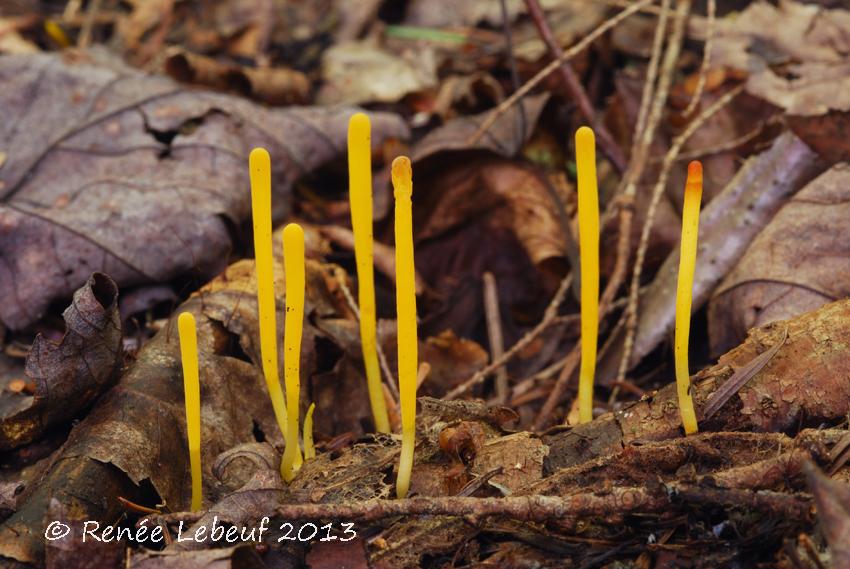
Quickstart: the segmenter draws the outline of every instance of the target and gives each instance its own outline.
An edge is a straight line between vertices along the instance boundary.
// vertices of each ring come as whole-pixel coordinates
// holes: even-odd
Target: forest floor
[[[537,567],[626,568],[707,567],[850,568],[850,299],[850,63],[850,11],[842,0],[362,0],[0,0],[0,564],[5,567],[262,568]],[[305,461],[291,483],[282,482],[279,467],[284,443],[263,378],[247,155],[260,145],[271,154],[278,343],[283,346],[285,293],[280,228],[297,221],[306,235],[306,303],[301,360],[301,418],[312,402],[316,457]],[[411,159],[420,369],[415,456],[409,498],[395,497],[400,446],[391,161],[402,154]],[[385,396],[393,433],[375,432],[358,329],[357,280],[346,162],[347,121],[359,110],[371,118],[377,316]],[[581,349],[575,131],[584,124],[596,131],[600,213],[600,316],[593,421],[580,423],[577,394]],[[690,337],[691,388],[700,432],[685,437],[679,414],[673,348],[683,198],[688,162],[702,161],[704,180]],[[202,409],[203,508],[190,511],[191,484],[177,315],[187,311],[197,319]]]

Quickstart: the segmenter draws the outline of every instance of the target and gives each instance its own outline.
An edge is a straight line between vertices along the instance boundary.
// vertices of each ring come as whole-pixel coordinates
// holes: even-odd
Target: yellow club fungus
[[[315,407],[315,403],[311,403],[306,413],[303,426],[303,433],[304,459],[307,460],[315,458],[315,449],[313,437],[313,415]]]
[[[286,444],[281,466],[282,477],[288,483],[293,479],[301,458],[301,452],[298,444],[300,384],[300,359],[303,323],[305,292],[305,256],[304,233],[302,227],[295,223],[290,223],[283,230],[284,265],[286,289],[286,305],[284,343],[284,372],[287,406],[287,425]]]
[[[369,395],[374,423],[378,432],[390,433],[390,426],[381,381],[380,370],[376,344],[376,306],[374,284],[373,251],[373,219],[371,159],[370,124],[367,114],[357,113],[350,118],[348,132],[348,158],[351,218],[355,241],[355,251],[358,280],[358,299],[360,314],[360,335]]]
[[[284,398],[279,379],[277,345],[272,236],[271,205],[271,175],[270,156],[265,148],[255,148],[250,154],[249,158],[256,271],[257,286],[259,332],[263,373],[277,422],[283,436],[287,438],[287,412]]]
[[[692,292],[696,261],[699,217],[703,182],[702,164],[698,161],[692,161],[689,165],[684,197],[682,220],[682,228],[676,306],[674,352],[677,389],[681,419],[686,435],[695,434],[698,430],[697,420],[690,391],[690,378],[688,362],[688,349],[692,299]]]
[[[392,164],[392,178],[395,199],[396,295],[398,335],[398,370],[400,401],[402,420],[402,444],[396,488],[397,497],[405,498],[409,488],[412,469],[415,440],[416,390],[418,364],[418,351],[414,257],[412,227],[412,172],[409,158],[403,156],[395,159]]]
[[[200,391],[199,382],[197,339],[195,318],[191,313],[183,312],[178,316],[178,327],[184,383],[184,393],[185,403],[192,492],[191,503],[191,511],[199,511],[202,506],[202,474],[200,449],[201,445]]]
[[[599,215],[594,132],[588,127],[580,127],[575,135],[578,191],[578,222],[579,228],[581,300],[581,359],[578,396],[579,402],[579,419],[582,424],[593,419],[593,388],[596,364],[598,327],[599,273]]]

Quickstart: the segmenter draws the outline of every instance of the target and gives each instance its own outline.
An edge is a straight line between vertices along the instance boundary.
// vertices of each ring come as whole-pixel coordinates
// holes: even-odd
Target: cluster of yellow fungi
[[[588,127],[580,127],[575,136],[578,195],[578,215],[580,259],[581,307],[581,360],[578,397],[580,422],[585,423],[593,420],[593,387],[596,363],[599,311],[599,217],[594,132]],[[692,300],[692,292],[696,262],[699,215],[703,181],[702,166],[698,160],[689,163],[684,198],[676,306],[674,353],[677,390],[680,414],[685,433],[689,435],[698,432],[697,420],[690,391],[688,359],[688,345]]]
[[[264,148],[255,148],[249,158],[257,286],[257,299],[262,369],[274,413],[286,445],[280,466],[282,478],[290,483],[303,462],[299,439],[300,363],[305,297],[305,252],[303,228],[292,222],[283,229],[285,296],[284,361],[285,397],[279,381],[271,207],[271,167],[269,154]],[[412,231],[412,172],[410,160],[402,155],[393,161],[391,170],[395,202],[396,303],[398,334],[398,374],[402,431],[402,441],[395,494],[402,499],[408,494],[414,456],[418,349],[414,257]],[[370,125],[367,115],[358,112],[350,119],[348,137],[350,201],[358,281],[359,321],[363,360],[373,418],[377,432],[391,432],[377,354],[377,328],[374,277]],[[583,126],[575,134],[578,187],[578,220],[580,255],[581,311],[581,358],[578,397],[580,423],[590,422],[593,417],[593,386],[596,364],[599,312],[599,214],[594,132]],[[702,183],[702,165],[697,161],[690,163],[684,198],[675,326],[675,367],[680,413],[686,435],[697,432],[697,421],[690,393],[688,361],[688,341]],[[191,485],[191,508],[198,511],[202,506],[201,424],[196,322],[191,312],[180,313],[178,324],[183,371]],[[315,458],[312,429],[315,404],[311,404],[305,417],[302,434],[304,459]]]
[[[277,331],[271,208],[271,165],[269,153],[264,148],[255,148],[249,155],[260,346],[263,374],[276,419],[286,445],[280,466],[282,479],[291,482],[303,461],[299,443],[300,359],[305,297],[305,259],[304,232],[300,225],[291,222],[283,229],[285,292],[284,365],[285,396],[281,388],[278,370]],[[360,329],[363,357],[376,431],[389,434],[390,428],[378,361],[373,256],[370,122],[366,114],[358,113],[351,117],[348,134],[351,212],[358,274]],[[398,366],[402,421],[402,447],[397,484],[398,497],[406,496],[410,483],[415,439],[415,405],[418,362],[417,353],[417,327],[412,230],[412,176],[409,158],[399,157],[393,162],[392,175],[396,198],[396,269],[398,324]],[[194,316],[184,311],[178,319],[184,378],[186,413],[192,483],[192,510],[199,510],[202,504],[202,488],[200,450],[200,403],[197,344]],[[305,417],[302,434],[304,459],[315,458],[312,429],[315,404],[311,404]]]

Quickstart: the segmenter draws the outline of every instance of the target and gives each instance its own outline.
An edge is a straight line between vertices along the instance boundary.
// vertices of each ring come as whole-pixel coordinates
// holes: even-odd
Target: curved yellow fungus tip
[[[290,482],[294,477],[296,468],[301,456],[298,441],[299,422],[300,358],[303,323],[305,291],[305,259],[304,232],[300,225],[291,222],[283,229],[283,243],[286,292],[286,308],[284,338],[284,371],[287,406],[287,427],[286,444],[281,466],[281,472],[285,481]]]
[[[178,316],[178,329],[180,344],[184,383],[184,392],[186,415],[192,491],[191,506],[192,511],[199,511],[202,506],[202,474],[200,448],[201,444],[200,392],[199,381],[197,339],[195,318],[191,313],[183,312]]]
[[[304,459],[309,460],[315,458],[316,455],[313,437],[313,415],[315,407],[315,403],[311,403],[306,413],[303,426],[303,433]]]
[[[355,241],[355,251],[358,280],[358,300],[360,315],[360,334],[370,402],[375,426],[378,432],[389,433],[390,429],[388,416],[382,387],[377,349],[376,328],[376,306],[374,284],[373,253],[373,217],[370,126],[368,116],[362,113],[357,113],[349,120],[348,139],[348,157],[351,217]]]
[[[599,268],[599,216],[594,131],[588,127],[580,127],[575,134],[578,193],[578,213],[580,260],[581,306],[581,361],[579,383],[579,415],[581,424],[593,419],[593,388],[596,364],[598,328]]]
[[[702,164],[698,161],[692,161],[688,167],[688,175],[685,189],[682,218],[682,229],[676,306],[674,353],[677,389],[681,419],[686,435],[695,434],[698,430],[697,420],[690,391],[690,377],[688,363],[688,349],[693,285],[697,252],[698,227],[703,181]]]
[[[397,481],[397,497],[405,498],[409,488],[412,469],[415,441],[416,390],[418,364],[418,350],[412,218],[412,173],[410,161],[407,157],[397,157],[392,164],[392,178],[395,200],[395,228],[396,292],[398,339],[398,370],[400,401],[402,420],[402,444]]]
[[[251,151],[249,158],[249,166],[252,200],[253,234],[254,240],[257,286],[258,314],[262,367],[267,387],[277,422],[283,436],[287,437],[287,411],[279,379],[277,345],[272,236],[271,203],[271,171],[269,154],[265,148],[256,148]]]

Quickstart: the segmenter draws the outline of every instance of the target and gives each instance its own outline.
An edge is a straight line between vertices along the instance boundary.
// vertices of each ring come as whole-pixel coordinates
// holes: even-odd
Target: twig
[[[734,150],[758,137],[764,131],[766,126],[777,123],[780,115],[773,115],[745,134],[736,138],[711,146],[680,153],[676,160],[680,162],[690,161],[699,158],[707,156],[715,155]],[[664,158],[655,158],[654,162],[662,162]]]
[[[634,156],[639,142],[645,129],[650,104],[653,99],[655,85],[661,58],[669,13],[670,0],[662,0],[661,9],[653,40],[653,45],[642,92],[641,101],[633,136],[631,155]]]
[[[476,145],[485,132],[492,127],[496,120],[544,80],[564,62],[568,61],[589,46],[592,42],[625,19],[653,2],[653,0],[640,0],[604,22],[572,47],[567,50],[557,59],[551,62],[493,110],[482,123],[476,132],[469,138],[468,145]]]
[[[397,516],[434,516],[443,515],[472,517],[499,515],[522,521],[542,521],[582,516],[602,516],[613,513],[642,512],[655,511],[670,504],[663,492],[649,492],[643,487],[616,487],[605,493],[583,493],[565,497],[536,495],[493,498],[483,498],[452,496],[444,497],[419,497],[391,500],[375,499],[349,504],[314,504],[282,505],[277,508],[276,515],[287,520],[322,519],[351,520],[366,522]]]
[[[490,271],[483,273],[483,294],[485,314],[492,362],[503,356],[504,350],[504,343],[499,306],[498,293],[495,278]],[[495,384],[498,404],[503,405],[507,402],[508,394],[508,376],[504,367],[500,367],[496,372],[496,379]]]
[[[527,346],[553,323],[557,315],[557,310],[564,299],[572,281],[572,275],[568,274],[562,280],[557,291],[548,305],[540,322],[501,356],[477,372],[444,396],[444,400],[452,400],[467,392],[476,385],[484,381],[486,377],[504,365],[515,355]]]
[[[598,121],[591,101],[569,63],[563,62],[559,67],[561,77],[567,89],[568,94],[576,103],[581,114],[594,128],[598,142],[602,150],[608,157],[619,173],[624,171],[626,162],[622,151],[604,125]],[[537,0],[524,0],[530,15],[540,35],[554,60],[559,60],[563,54],[563,50],[554,36],[551,29],[546,21],[545,13]]]
[[[694,94],[688,106],[684,112],[684,117],[689,117],[696,109],[702,97],[710,64],[714,38],[716,14],[716,0],[707,0],[707,34],[704,46],[703,57],[699,73],[698,80]]]
[[[398,390],[394,376],[390,370],[387,359],[379,342],[376,342],[376,349],[381,367],[384,377],[384,382],[395,401],[387,401],[396,407],[399,397]],[[349,307],[354,313],[358,321],[360,320],[360,313],[359,308],[352,294],[345,281],[345,274],[340,267],[335,270],[335,277],[338,282]]]
[[[536,495],[482,498],[459,496],[433,497],[418,497],[391,500],[374,499],[344,504],[323,503],[317,504],[281,504],[274,511],[274,516],[289,521],[330,519],[366,523],[399,516],[450,516],[472,518],[491,516],[505,516],[518,521],[542,522],[569,518],[621,516],[630,513],[652,513],[668,510],[677,503],[711,504],[732,507],[745,506],[764,513],[787,515],[800,520],[810,518],[811,497],[804,494],[790,494],[768,491],[754,492],[750,489],[716,488],[693,484],[671,483],[656,488],[621,486],[614,487],[598,493],[586,492],[565,496]],[[181,512],[156,517],[169,523],[194,523],[205,514],[198,512]]]
[[[517,63],[514,55],[512,35],[507,6],[507,0],[500,0],[503,34],[505,38],[505,43],[506,57],[510,71],[513,91],[517,90],[521,87]],[[528,128],[525,107],[521,104],[518,109],[519,113],[519,125],[520,131],[517,140],[525,140],[527,128]]]
[[[92,0],[88,7],[78,39],[78,48],[86,48],[90,45],[92,32],[96,17],[100,9],[103,0]]]
[[[625,311],[626,325],[626,332],[623,351],[620,361],[616,381],[622,381],[625,377],[634,344],[634,338],[637,325],[637,316],[640,280],[649,240],[653,220],[665,186],[669,172],[681,149],[690,136],[710,118],[729,103],[743,90],[743,86],[738,86],[721,97],[696,117],[674,141],[667,153],[662,164],[661,173],[652,193],[634,264],[629,294],[629,302]],[[616,399],[616,388],[612,393],[611,400]]]
[[[541,430],[557,405],[566,387],[568,379],[571,377],[581,360],[581,343],[576,343],[568,354],[563,360],[563,365],[555,384],[543,406],[534,421],[532,429],[537,431]],[[600,305],[600,318],[604,316],[605,307]]]

